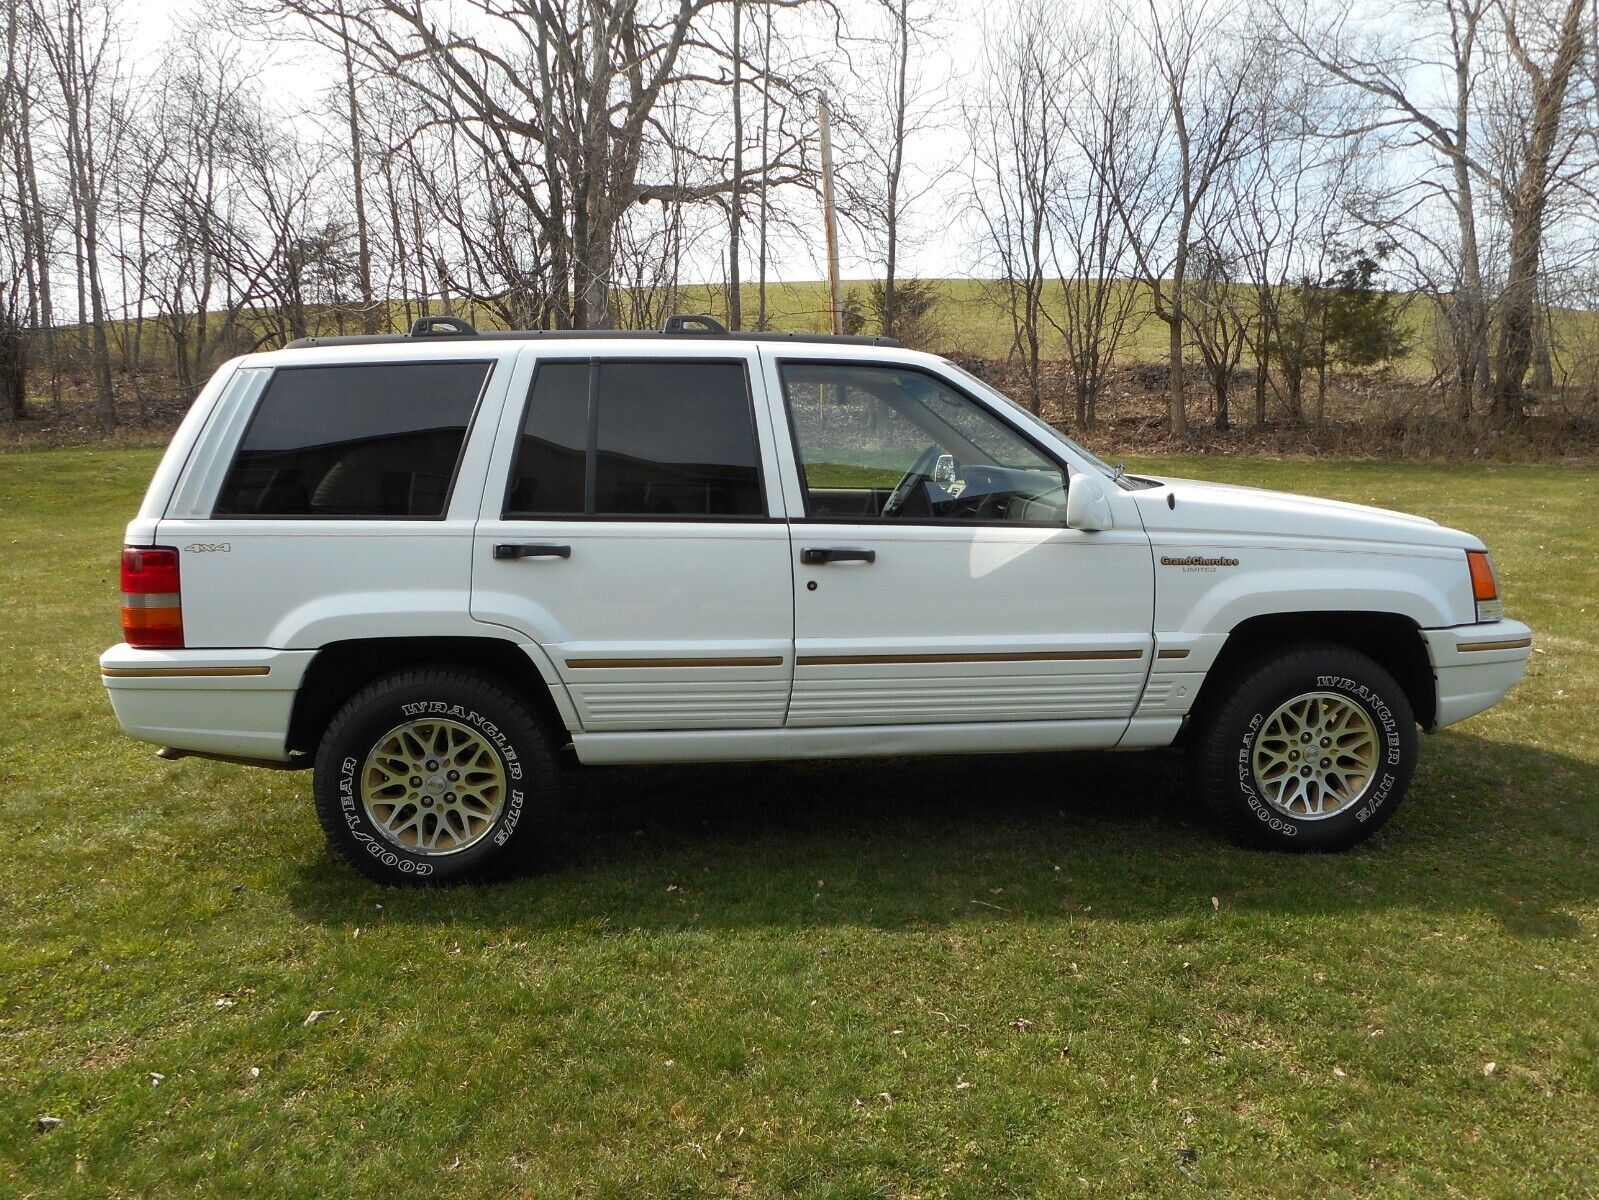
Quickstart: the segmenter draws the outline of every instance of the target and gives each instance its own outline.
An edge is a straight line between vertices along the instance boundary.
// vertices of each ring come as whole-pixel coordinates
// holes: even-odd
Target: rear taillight
[[[1476,611],[1477,622],[1488,622],[1500,620],[1503,616],[1503,604],[1499,594],[1496,574],[1490,557],[1486,551],[1473,551],[1466,551]]]
[[[122,623],[124,639],[130,646],[144,648],[180,648],[184,646],[179,575],[179,557],[176,549],[165,547],[125,547],[121,559]]]

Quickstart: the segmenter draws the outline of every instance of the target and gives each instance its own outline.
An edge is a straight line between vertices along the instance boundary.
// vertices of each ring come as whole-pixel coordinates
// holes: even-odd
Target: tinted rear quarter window
[[[278,368],[262,396],[214,507],[214,516],[314,518],[361,517],[435,518],[443,515],[468,426],[492,364],[485,362],[451,362]]]
[[[764,517],[757,440],[743,361],[603,361],[541,363],[530,392],[517,461],[507,492],[506,516],[590,515],[614,517]]]

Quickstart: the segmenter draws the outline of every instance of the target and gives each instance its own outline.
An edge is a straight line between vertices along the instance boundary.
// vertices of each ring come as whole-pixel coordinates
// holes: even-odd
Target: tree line
[[[163,381],[190,394],[222,358],[319,332],[372,332],[456,309],[513,328],[657,327],[698,281],[713,280],[734,328],[771,328],[776,271],[820,242],[817,113],[825,100],[835,123],[837,204],[855,264],[873,276],[865,325],[912,342],[928,338],[936,292],[904,271],[931,239],[959,249],[1003,316],[1030,406],[1041,408],[1046,364],[1064,362],[1078,425],[1088,427],[1140,320],[1164,329],[1169,425],[1186,433],[1200,387],[1219,426],[1232,422],[1243,376],[1254,421],[1316,419],[1330,366],[1365,367],[1395,359],[1418,328],[1439,332],[1426,354],[1458,420],[1512,424],[1551,379],[1567,311],[1593,312],[1599,287],[1599,71],[1592,0],[1110,0],[1097,8],[1056,0],[1013,0],[965,21],[923,0],[237,0],[175,29],[154,54],[136,52],[131,0],[6,0],[0,128],[0,406],[23,417],[31,379],[58,400],[64,377],[86,378],[104,424],[137,414]],[[261,61],[291,43],[310,83],[287,98],[260,82]]]

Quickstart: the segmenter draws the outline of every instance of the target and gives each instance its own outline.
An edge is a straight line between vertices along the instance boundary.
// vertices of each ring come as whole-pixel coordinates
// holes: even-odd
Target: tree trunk
[[[1512,50],[1533,82],[1533,111],[1528,129],[1526,156],[1509,205],[1509,263],[1501,304],[1494,411],[1499,424],[1515,423],[1522,417],[1524,380],[1531,359],[1538,308],[1538,275],[1551,160],[1564,112],[1568,80],[1583,50],[1582,21],[1585,0],[1568,0],[1554,61],[1545,74],[1526,55],[1511,30]]]
[[[1171,432],[1177,437],[1185,437],[1188,433],[1183,374],[1182,300],[1175,289],[1171,305],[1172,316],[1168,324],[1169,382],[1169,423]]]
[[[369,334],[376,333],[378,328],[378,312],[372,284],[370,234],[366,206],[363,154],[352,48],[344,8],[341,1],[339,12],[353,192],[353,202],[357,236],[357,274],[362,308],[361,315],[362,332]]]
[[[733,166],[729,207],[728,310],[728,327],[735,332],[742,328],[741,279],[740,263],[743,209],[743,149],[744,135],[742,93],[742,0],[732,0],[733,56],[732,101]]]
[[[26,387],[28,344],[28,333],[13,315],[0,315],[0,396],[12,422],[26,419]]]
[[[1260,344],[1257,348],[1255,354],[1256,373],[1254,383],[1254,397],[1255,423],[1257,427],[1265,428],[1268,418],[1267,408],[1268,352],[1267,335],[1262,331]]]
[[[1169,383],[1170,391],[1169,410],[1170,432],[1178,438],[1187,437],[1189,430],[1186,407],[1183,355],[1184,288],[1189,227],[1188,217],[1186,213],[1179,227],[1179,243],[1174,260],[1172,286],[1169,310]]]
[[[766,77],[762,85],[761,150],[762,173],[758,225],[758,305],[757,330],[766,331],[768,327],[767,292],[769,203],[767,171],[769,167],[770,104],[771,75],[770,62],[772,27],[772,5],[764,5],[762,68]]]
[[[895,98],[887,183],[886,212],[886,254],[882,320],[882,332],[885,337],[895,337],[899,197],[903,168],[908,82],[909,33],[908,28],[908,0],[900,0],[894,14],[897,27]]]
[[[1544,394],[1554,391],[1555,381],[1552,348],[1553,335],[1551,310],[1545,305],[1540,311],[1536,327],[1532,364],[1533,386]]]

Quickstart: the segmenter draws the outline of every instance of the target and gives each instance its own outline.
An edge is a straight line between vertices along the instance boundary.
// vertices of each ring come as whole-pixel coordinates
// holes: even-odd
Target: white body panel
[[[101,661],[117,716],[133,736],[191,751],[282,761],[298,683],[320,647],[350,638],[467,636],[498,638],[536,663],[583,762],[626,762],[1053,749],[1167,744],[1177,734],[1223,645],[1242,620],[1285,613],[1390,613],[1418,627],[1435,677],[1438,727],[1492,706],[1523,673],[1531,633],[1514,620],[1478,624],[1463,555],[1480,541],[1423,519],[1355,505],[1178,480],[1123,488],[1102,476],[1111,528],[807,522],[775,363],[802,357],[917,366],[968,392],[1067,465],[1074,477],[1100,468],[1055,432],[930,355],[870,346],[732,342],[680,339],[581,341],[551,337],[528,342],[456,340],[298,349],[237,359],[217,372],[180,426],[127,533],[129,543],[179,547],[186,650],[110,649]],[[768,514],[763,520],[501,520],[500,507],[533,366],[539,357],[743,357],[750,373]],[[465,445],[446,514],[438,520],[211,519],[215,496],[272,370],[279,366],[464,359],[493,361],[493,370]],[[811,565],[798,558],[808,545],[874,549],[876,562]],[[507,541],[567,544],[570,558],[496,559],[493,547]]]

